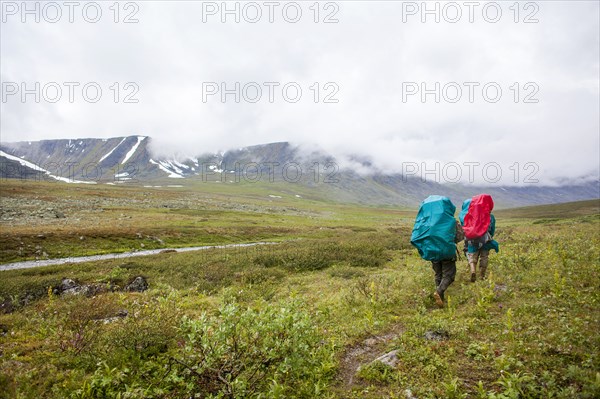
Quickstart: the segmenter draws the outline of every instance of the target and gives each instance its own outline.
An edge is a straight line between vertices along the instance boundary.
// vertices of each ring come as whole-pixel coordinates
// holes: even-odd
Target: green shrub
[[[181,328],[185,341],[182,353],[173,357],[177,365],[177,375],[184,380],[187,395],[195,397],[222,397],[237,398],[258,397],[274,390],[287,397],[310,397],[319,381],[326,377],[331,369],[331,355],[322,342],[323,338],[312,324],[309,314],[301,310],[298,303],[292,302],[282,305],[267,305],[260,309],[242,308],[239,304],[233,303],[222,306],[216,315],[203,314],[198,320],[184,317]]]
[[[44,312],[48,330],[54,337],[59,350],[69,357],[76,357],[83,354],[90,354],[97,346],[105,328],[103,320],[115,316],[119,310],[118,305],[105,296],[88,298],[78,295],[55,298],[51,298]]]
[[[102,356],[112,364],[117,364],[121,361],[120,356],[124,354],[126,358],[137,357],[144,359],[167,351],[168,347],[176,339],[178,321],[182,315],[176,305],[176,294],[171,294],[166,296],[151,298],[145,295],[140,295],[132,301],[121,303],[127,311],[127,316],[122,318],[113,318],[106,326],[106,332],[103,336],[105,354],[110,354],[111,357]]]
[[[392,382],[398,378],[398,372],[393,368],[389,365],[383,363],[379,361],[375,361],[363,367],[357,372],[357,376],[367,381],[373,382],[386,383]]]

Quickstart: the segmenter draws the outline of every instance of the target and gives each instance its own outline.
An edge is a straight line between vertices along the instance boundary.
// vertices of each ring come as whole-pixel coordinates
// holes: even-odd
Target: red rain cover
[[[473,197],[469,206],[468,211],[464,218],[464,225],[463,227],[465,235],[468,239],[471,239],[479,237],[485,234],[488,229],[490,222],[490,215],[494,205],[492,197],[487,194],[481,194]]]

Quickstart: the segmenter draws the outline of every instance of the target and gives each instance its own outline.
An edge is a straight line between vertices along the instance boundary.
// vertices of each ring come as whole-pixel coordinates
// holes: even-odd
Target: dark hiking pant
[[[444,293],[449,286],[455,280],[456,270],[456,264],[455,260],[446,260],[442,261],[432,261],[432,267],[435,273],[435,280],[436,290],[442,299],[444,299]]]

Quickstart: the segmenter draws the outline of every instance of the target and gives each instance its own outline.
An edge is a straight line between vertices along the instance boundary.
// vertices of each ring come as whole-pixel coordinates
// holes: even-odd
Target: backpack
[[[473,197],[469,200],[464,200],[462,210],[459,217],[463,225],[466,240],[468,244],[478,249],[493,239],[490,233],[491,223],[491,212],[494,205],[492,197],[487,194],[481,194]]]
[[[420,255],[424,260],[433,261],[438,261],[455,259],[456,255],[456,247],[455,243],[456,233],[456,222],[454,215],[456,208],[449,198],[437,195],[432,195],[425,199],[421,204],[416,218],[411,237],[411,244],[416,247]]]
[[[464,200],[462,206],[461,211],[459,215],[459,220],[462,226],[464,226],[464,218],[466,215],[472,199],[471,198],[467,198],[469,199]]]

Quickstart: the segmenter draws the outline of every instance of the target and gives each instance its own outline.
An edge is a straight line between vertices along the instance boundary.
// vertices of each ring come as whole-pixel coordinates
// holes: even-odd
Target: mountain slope
[[[491,193],[499,207],[509,207],[575,201],[600,197],[598,182],[557,187],[549,187],[534,185],[524,187],[496,186],[481,187],[457,184],[442,184],[396,174],[374,173],[367,176],[351,169],[339,169],[333,157],[320,151],[307,152],[284,142],[247,147],[216,154],[202,154],[183,160],[167,159],[153,156],[149,148],[151,138],[144,136],[130,136],[104,139],[49,140],[0,144],[0,178],[11,178],[57,180],[76,183],[161,185],[166,184],[198,185],[202,183],[253,184],[267,193],[275,189],[292,191],[301,187],[315,199],[370,205],[399,206],[415,207],[427,196],[434,193],[449,196],[458,207],[463,199],[482,192]]]

